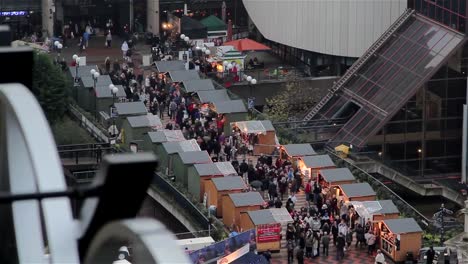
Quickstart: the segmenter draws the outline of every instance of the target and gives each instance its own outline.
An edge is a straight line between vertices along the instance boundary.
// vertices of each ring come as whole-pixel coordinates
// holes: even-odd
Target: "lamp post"
[[[440,209],[434,215],[436,219],[437,223],[438,221],[440,225],[440,245],[443,246],[445,238],[444,239],[445,231],[445,221],[444,219],[445,215],[452,215],[453,213],[454,212],[450,210],[445,208],[445,206],[442,202]]]
[[[190,58],[189,54],[190,42],[189,43],[190,39],[190,38],[184,34],[181,34],[180,37],[181,40],[185,42],[184,45],[184,46],[187,45],[186,51],[185,49],[184,52],[185,55],[185,51],[187,53],[186,56],[187,57],[186,62],[186,68],[188,71],[189,67],[189,56]]]
[[[63,46],[59,41],[55,41],[54,44],[57,55],[56,58],[56,63],[59,63],[59,59],[61,52],[61,48],[62,50]]]
[[[90,72],[93,79],[93,87],[95,92],[96,90],[97,81],[100,75],[99,72],[98,72],[94,69],[93,68]],[[95,117],[97,120],[97,96],[95,96]]]
[[[419,169],[420,167],[420,177],[423,177],[423,162],[422,149],[420,148],[419,147],[418,151],[420,162]]]
[[[255,104],[254,102],[255,98],[255,97],[252,96],[252,93],[253,85],[257,84],[257,80],[250,76],[246,76],[245,78],[248,83],[250,92],[249,91],[248,106],[249,109],[253,109]]]
[[[113,121],[112,127],[112,131],[111,136],[114,137],[117,135],[116,127],[115,124],[115,120],[116,116],[114,110],[115,112],[115,101],[117,96],[118,90],[118,89],[114,84],[110,84],[109,87],[110,90],[113,97],[113,103],[111,111],[112,123]]]

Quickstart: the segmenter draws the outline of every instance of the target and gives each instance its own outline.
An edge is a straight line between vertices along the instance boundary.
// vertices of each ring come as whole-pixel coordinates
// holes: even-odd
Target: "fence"
[[[101,129],[100,129],[82,113],[75,107],[71,105],[69,105],[69,109],[71,114],[79,121],[81,126],[85,128],[94,138],[101,142],[110,143],[109,139],[105,133],[103,133]]]
[[[59,155],[62,160],[65,159],[73,159],[75,162],[75,164],[86,163],[92,163],[92,164],[96,163],[96,164],[100,162],[103,155],[114,153],[115,153],[115,149],[111,147],[101,148],[96,148],[98,147],[94,148],[75,149],[63,150],[59,150]]]

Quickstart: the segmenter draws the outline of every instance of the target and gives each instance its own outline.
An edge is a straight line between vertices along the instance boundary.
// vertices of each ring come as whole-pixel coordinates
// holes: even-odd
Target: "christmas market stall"
[[[188,188],[188,172],[189,168],[194,166],[195,164],[212,163],[212,160],[207,151],[189,151],[185,152],[179,152],[174,158],[173,166],[174,174],[176,182],[182,183],[184,187]]]
[[[282,145],[280,148],[280,157],[284,160],[288,160],[292,163],[295,168],[298,166],[298,161],[304,157],[305,156],[312,156],[317,154],[310,144],[288,144],[286,145]]]
[[[116,110],[117,118],[117,126],[120,127],[122,126],[123,122],[127,117],[131,116],[135,116],[146,115],[148,112],[143,102],[139,101],[137,102],[131,102],[115,103],[114,105]]]
[[[423,232],[421,228],[413,218],[400,218],[396,219],[387,219],[380,222],[380,236],[381,240],[380,247],[383,253],[390,257],[393,262],[401,262],[406,260],[406,256],[408,252],[412,252],[413,256],[417,256],[422,245],[422,238]]]
[[[205,182],[205,187],[204,189],[207,195],[208,205],[210,208],[214,208],[216,212],[214,213],[218,217],[222,217],[223,203],[222,204],[223,197],[231,193],[240,193],[246,190],[247,187],[243,179],[239,176],[230,176],[228,177],[222,177],[212,178]]]
[[[202,103],[221,102],[226,101],[230,101],[231,99],[228,94],[226,90],[214,90],[212,91],[198,91],[197,94],[198,99],[199,97],[199,102]]]
[[[212,178],[219,177],[232,176],[236,176],[238,175],[236,171],[230,162],[215,162],[217,163],[200,164],[196,164],[188,168],[188,189],[190,193],[196,197],[200,197],[200,201],[202,201],[205,194],[205,184]]]
[[[78,105],[87,111],[91,112],[95,112],[97,108],[97,99],[95,95],[95,91],[94,88],[100,86],[109,87],[109,85],[113,83],[109,75],[102,75],[98,76],[96,81],[90,74],[81,77],[81,82],[84,88],[79,90],[78,97]]]
[[[245,212],[241,214],[241,230],[247,230],[255,228],[256,232],[257,251],[263,252],[268,250],[278,252],[281,248],[281,236],[282,226],[293,222],[293,219],[285,208],[273,208],[261,210]]]
[[[212,80],[208,79],[198,79],[194,80],[186,80],[182,82],[182,86],[183,90],[187,93],[197,93],[200,91],[214,91],[215,89]]]
[[[186,70],[185,62],[180,60],[172,60],[170,61],[155,61],[155,66],[158,72],[161,73],[166,73],[172,71],[182,71]]]
[[[155,131],[151,131],[144,135],[144,143],[146,147],[145,149],[147,149],[153,151],[158,157],[160,160],[162,153],[162,144],[166,142],[175,142],[184,141],[186,140],[183,135],[181,130],[168,130],[164,129],[164,130]]]
[[[273,153],[279,144],[277,141],[275,130],[270,120],[253,120],[251,121],[244,121],[231,123],[233,130],[239,132],[243,141],[242,144],[247,147],[248,152],[255,155],[267,154],[269,155]]]
[[[224,224],[229,227],[240,227],[241,221],[241,214],[245,212],[259,210],[261,209],[265,202],[259,192],[248,192],[244,193],[234,193],[223,196],[222,215]]]
[[[355,178],[351,172],[348,168],[331,168],[327,169],[323,169],[319,171],[317,181],[318,179],[319,184],[324,188],[329,188],[344,184],[350,184],[355,182]]]
[[[179,71],[170,71],[169,74],[170,78],[172,81],[173,82],[181,82],[191,80],[195,80],[200,79],[200,77],[198,71],[194,70],[181,70]]]
[[[88,98],[90,92],[90,88],[94,86],[89,87],[85,87],[81,81],[82,76],[83,77],[87,78],[91,76],[89,71],[93,70],[97,71],[98,69],[97,65],[86,65],[78,67],[74,66],[69,67],[69,72],[74,82],[73,89],[72,87],[71,95],[79,106],[84,109],[84,105],[89,105]]]
[[[201,151],[199,146],[195,139],[190,140],[174,141],[170,141],[162,143],[162,145],[157,147],[157,151],[159,162],[159,167],[161,171],[165,172],[166,175],[173,175],[174,171],[174,160],[176,155],[181,152],[192,151]]]
[[[144,137],[148,132],[157,130],[162,128],[162,123],[158,116],[151,114],[145,114],[147,115],[134,116],[130,116],[125,119],[122,126],[123,136],[122,141],[124,144],[128,144],[132,142],[142,146],[144,145]]]
[[[352,204],[355,210],[359,216],[359,223],[364,226],[367,221],[371,221],[376,225],[384,220],[391,219],[395,219],[399,218],[400,213],[394,203],[390,200],[380,200],[376,201],[351,201],[350,204]]]
[[[222,122],[224,128],[223,130],[228,137],[231,133],[231,128],[230,123],[246,120],[248,115],[246,106],[242,100],[232,100],[228,101],[221,101],[213,102],[210,106],[211,110],[218,114],[217,120]]]
[[[112,117],[111,109],[112,109],[114,103],[117,103],[126,100],[126,94],[122,85],[114,85],[117,89],[117,93],[114,99],[114,96],[109,88],[109,86],[97,86],[95,92],[97,107],[97,113],[104,112],[111,117]]]
[[[317,179],[319,171],[323,169],[331,168],[335,168],[336,167],[331,158],[327,155],[315,155],[313,156],[305,156],[301,158],[298,158],[298,166],[304,176],[304,182],[306,182],[310,179]]]
[[[337,189],[337,193],[336,197],[340,199],[342,199],[346,202],[353,201],[372,201],[376,199],[376,193],[368,183],[354,183],[350,184],[345,184],[339,185]]]

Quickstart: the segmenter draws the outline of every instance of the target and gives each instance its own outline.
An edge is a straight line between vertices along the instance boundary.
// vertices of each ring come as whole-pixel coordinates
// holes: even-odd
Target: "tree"
[[[38,100],[50,124],[54,124],[64,116],[67,105],[67,88],[69,82],[62,71],[59,66],[55,65],[50,57],[46,54],[34,52],[33,79],[33,84],[31,90]]]
[[[272,121],[281,122],[288,121],[289,118],[302,118],[304,114],[320,100],[326,91],[325,92],[318,88],[308,87],[306,83],[296,79],[292,79],[285,83],[285,89],[275,96],[266,99],[268,108],[264,111]]]

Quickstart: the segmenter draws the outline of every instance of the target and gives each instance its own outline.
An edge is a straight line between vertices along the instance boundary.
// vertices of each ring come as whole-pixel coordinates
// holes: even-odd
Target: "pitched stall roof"
[[[195,139],[190,139],[192,140],[175,141],[171,142],[164,142],[163,145],[164,148],[168,154],[180,153],[184,152],[193,151],[201,151],[201,150],[198,144]]]
[[[416,221],[412,218],[401,218],[397,219],[390,219],[382,221],[384,222],[384,223],[392,233],[399,234],[407,233],[422,232],[421,228]]]
[[[287,152],[288,156],[294,157],[309,156],[318,154],[314,151],[314,150],[310,144],[286,144],[288,145],[283,145],[284,150]]]
[[[201,20],[200,19],[200,23],[206,26],[208,31],[220,31],[225,30],[227,29],[227,25],[220,19],[217,16],[211,15],[207,17]]]
[[[173,60],[171,61],[156,61],[155,64],[157,71],[161,73],[173,71],[181,71],[186,70],[185,66],[185,62],[180,60]]]
[[[195,164],[194,166],[200,176],[222,175],[223,176],[237,175],[236,171],[230,162],[215,162],[217,163],[201,164]]]
[[[214,90],[210,91],[198,91],[197,94],[199,98],[201,103],[206,103],[222,101],[227,101],[231,100],[226,90]]]
[[[92,69],[97,70],[99,70],[98,69],[97,65],[86,65],[84,66],[79,66],[78,69],[78,76],[80,77],[89,76]],[[70,66],[69,69],[69,71],[74,79],[76,76],[76,66]]]
[[[283,208],[272,208],[268,209],[271,213],[276,222],[281,223],[291,223],[294,221],[289,213],[285,207],[281,207]]]
[[[272,50],[268,46],[247,38],[243,39],[240,39],[227,42],[226,42],[222,45],[228,46],[232,46],[237,50],[242,52],[245,51],[265,50]]]
[[[207,163],[211,163],[212,161],[210,157],[207,152],[208,151],[190,151],[186,152],[178,153],[181,159],[184,164],[192,164]]]
[[[319,168],[334,167],[335,165],[331,159],[328,155],[317,155],[313,156],[306,156],[302,158],[303,161],[307,168]]]
[[[197,79],[195,80],[184,80],[183,83],[183,87],[187,93],[196,93],[200,91],[211,91],[215,90],[212,80],[208,79]]]
[[[239,193],[229,194],[229,196],[233,202],[236,207],[246,206],[263,205],[264,201],[262,197],[259,193],[260,192],[249,192],[245,193]]]
[[[320,171],[320,173],[326,182],[332,182],[347,181],[351,181],[356,179],[348,168],[334,168],[332,169],[325,169]]]
[[[214,108],[215,106],[215,111],[219,114],[238,113],[244,113],[248,112],[242,100],[230,100],[232,101],[214,102],[213,101]]]
[[[398,209],[395,205],[392,200],[380,200],[378,201],[367,201],[361,202],[362,204],[366,209],[374,214],[388,214],[399,213]]]
[[[352,184],[346,184],[340,185],[341,190],[349,197],[358,197],[371,196],[376,195],[375,191],[372,188],[368,183],[354,183]]]
[[[254,120],[252,121],[248,121],[234,122],[233,124],[239,128],[239,129],[245,133],[264,133],[268,131],[275,131],[275,130],[271,122],[272,121],[267,120],[257,121],[258,120]]]
[[[159,117],[155,115],[151,114],[146,114],[148,115],[131,116],[127,117],[127,119],[131,127],[134,128],[150,127],[156,129],[160,128],[162,127],[162,123]]]
[[[112,85],[112,81],[109,75],[100,75],[97,80],[96,84],[96,88],[98,86],[103,86],[108,87],[111,83]],[[94,87],[94,81],[92,77],[90,76],[86,76],[86,75],[81,77],[82,82],[84,87]]]
[[[161,130],[159,131],[149,132],[148,134],[153,144],[154,143],[175,142],[180,141],[184,141],[185,139],[183,135],[181,130]]]
[[[147,114],[147,110],[143,102],[139,101],[140,102],[131,102],[119,103],[115,103],[116,110],[119,115],[142,115]]]
[[[221,171],[223,175],[227,176],[238,175],[237,172],[233,166],[231,162],[217,162],[215,163],[214,163],[217,167],[219,171]]]
[[[228,177],[212,178],[211,180],[215,186],[218,191],[237,190],[241,190],[246,189],[246,187],[245,183],[242,178],[243,177],[238,176],[234,176],[232,177]]]
[[[200,79],[200,77],[197,70],[180,70],[178,71],[170,71],[169,73],[170,77],[173,82],[181,82],[189,80],[196,80]]]
[[[113,94],[111,92],[109,88],[109,86],[97,86],[96,89],[96,97],[99,98],[113,98]],[[121,97],[126,97],[126,94],[124,89],[122,85],[116,85],[114,86],[118,88],[118,91],[116,95],[116,97],[120,98]]]
[[[259,210],[255,211],[249,211],[247,212],[254,225],[259,225],[276,223],[276,221],[269,210]]]

